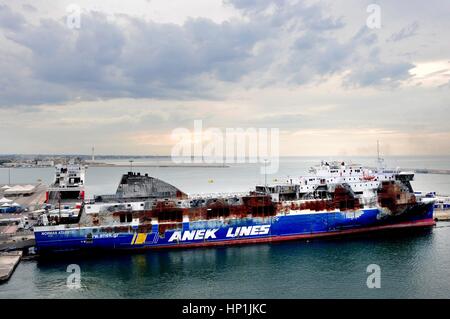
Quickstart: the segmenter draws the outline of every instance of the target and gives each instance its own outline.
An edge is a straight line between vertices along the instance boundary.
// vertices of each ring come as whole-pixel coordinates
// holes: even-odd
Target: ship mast
[[[134,161],[133,160],[129,160],[130,164],[130,172],[133,172],[133,163]]]
[[[378,170],[380,171],[384,170],[385,166],[384,168],[384,160],[380,155],[380,144],[378,139],[377,142],[377,154]]]
[[[267,194],[267,163],[268,159],[264,159],[265,164],[264,167],[265,168],[264,171],[264,175],[265,181],[264,183],[265,187],[265,191]]]
[[[380,153],[379,140],[377,140],[377,154],[378,162],[380,162]]]

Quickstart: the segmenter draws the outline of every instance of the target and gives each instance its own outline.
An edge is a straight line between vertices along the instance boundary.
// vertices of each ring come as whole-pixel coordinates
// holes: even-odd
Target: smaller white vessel
[[[86,167],[81,164],[76,164],[72,162],[67,165],[59,164],[55,166],[55,181],[49,186],[46,197],[46,203],[54,206],[60,208],[64,206],[74,206],[83,202],[85,195],[85,173]]]

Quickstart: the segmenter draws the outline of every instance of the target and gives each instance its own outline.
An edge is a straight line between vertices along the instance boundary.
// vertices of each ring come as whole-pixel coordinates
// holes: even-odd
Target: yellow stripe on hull
[[[138,235],[137,233],[137,238],[135,240],[134,244],[136,245],[140,245],[145,243],[147,236],[147,234],[145,233],[139,233]]]
[[[137,235],[138,234],[134,234],[133,239],[132,237],[131,245],[133,245],[136,239]]]

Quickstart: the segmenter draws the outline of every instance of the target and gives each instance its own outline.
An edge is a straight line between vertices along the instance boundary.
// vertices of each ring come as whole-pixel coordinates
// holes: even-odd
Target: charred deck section
[[[148,174],[142,175],[139,173],[128,172],[130,173],[123,175],[115,195],[103,195],[94,197],[96,202],[108,201],[127,200],[132,199],[136,200],[140,199],[157,198],[175,198],[180,199],[187,198],[187,194],[183,192],[174,186],[168,183],[156,178],[148,176]]]
[[[410,187],[409,182],[406,184],[398,181],[394,181],[390,182],[387,181],[382,183],[382,185],[378,192],[378,202],[381,207],[386,208],[393,214],[400,214],[407,210],[410,207],[418,203],[414,194],[415,193],[410,192]]]
[[[180,201],[172,200],[159,200],[153,201],[151,205],[147,204],[143,211],[135,211],[123,209],[119,209],[113,213],[113,219],[121,223],[128,223],[138,219],[139,222],[138,231],[150,230],[152,222],[157,222],[159,230],[161,234],[166,231],[172,229],[181,229],[184,221],[194,222],[197,221],[217,221],[221,220],[225,222],[237,219],[250,218],[265,218],[274,216],[279,212],[278,205],[271,200],[270,196],[262,195],[251,195],[239,198],[235,197],[225,198],[214,198],[197,200],[191,199],[184,203],[184,208]],[[92,218],[96,218],[95,224],[100,224],[99,215],[95,214]]]

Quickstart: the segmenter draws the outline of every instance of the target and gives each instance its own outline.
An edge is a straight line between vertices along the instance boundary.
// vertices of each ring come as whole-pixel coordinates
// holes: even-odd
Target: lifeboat
[[[375,180],[376,176],[375,176],[368,174],[364,173],[362,179],[365,181],[371,181]]]

